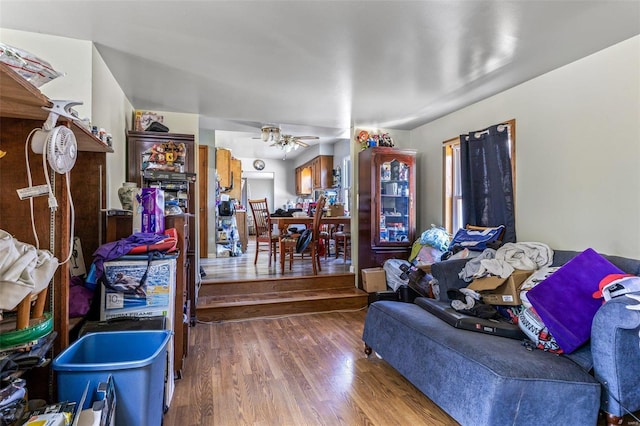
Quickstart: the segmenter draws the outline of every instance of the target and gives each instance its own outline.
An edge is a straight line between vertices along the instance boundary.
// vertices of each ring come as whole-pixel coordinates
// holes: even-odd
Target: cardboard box
[[[362,276],[363,288],[367,293],[387,291],[386,274],[385,270],[381,267],[377,267],[375,268],[369,268],[361,270]]]
[[[485,303],[496,305],[505,305],[516,306],[521,304],[520,293],[520,288],[522,284],[533,271],[515,270],[507,279],[496,276],[486,277],[474,279],[475,280],[467,287],[480,293]]]
[[[340,204],[334,204],[330,206],[329,207],[328,216],[333,217],[345,216],[344,215],[345,211],[344,209],[344,205]]]
[[[175,278],[176,258],[157,259],[150,262],[146,260],[134,260],[130,258],[120,258],[115,260],[104,262],[103,282],[108,284],[102,287],[101,320],[109,320],[108,314],[115,315],[128,312],[132,309],[146,311],[154,309],[170,310],[174,303]]]

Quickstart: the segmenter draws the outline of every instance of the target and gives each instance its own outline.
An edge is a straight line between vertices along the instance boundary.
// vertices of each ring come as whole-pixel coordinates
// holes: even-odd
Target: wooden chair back
[[[256,234],[256,238],[261,239],[271,240],[272,234],[272,224],[268,207],[268,203],[266,198],[258,199],[248,200],[254,220],[254,227]]]
[[[314,218],[312,232],[313,230],[312,244],[317,244],[317,241],[320,234],[321,229],[321,220],[323,213],[324,207],[326,202],[326,198],[324,196],[320,196],[316,203]]]

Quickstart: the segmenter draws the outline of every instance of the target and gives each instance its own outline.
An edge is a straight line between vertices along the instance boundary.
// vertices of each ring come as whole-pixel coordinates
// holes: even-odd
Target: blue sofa
[[[599,309],[592,324],[591,340],[570,355],[557,355],[539,350],[529,350],[518,340],[454,328],[415,304],[392,301],[376,301],[369,306],[363,333],[366,354],[374,351],[458,422],[464,425],[539,425],[543,424],[570,425],[597,425],[600,410],[606,413],[608,425],[618,424],[627,409],[634,412],[640,409],[640,311],[625,309],[626,305],[637,304],[633,299],[623,296],[609,300]],[[467,260],[450,260],[432,265],[432,275],[439,282],[441,300],[446,300],[446,290],[468,286],[457,276]],[[611,262],[627,273],[640,275],[640,261],[616,256],[604,256]],[[555,251],[554,266],[560,266],[579,253],[570,251]]]

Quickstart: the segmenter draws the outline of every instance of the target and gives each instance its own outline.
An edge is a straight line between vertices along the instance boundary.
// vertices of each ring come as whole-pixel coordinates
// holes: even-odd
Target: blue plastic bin
[[[106,382],[109,374],[113,376],[116,394],[116,425],[161,425],[163,413],[163,400],[165,373],[167,366],[167,345],[171,336],[171,331],[163,330],[147,330],[142,331],[100,332],[86,335],[75,342],[53,360],[53,369],[57,374],[58,401],[74,401],[79,402],[88,382],[91,382],[84,408],[90,408],[98,382]]]

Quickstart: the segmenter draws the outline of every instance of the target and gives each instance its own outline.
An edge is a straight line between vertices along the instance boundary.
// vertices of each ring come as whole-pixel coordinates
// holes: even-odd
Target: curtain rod
[[[502,123],[495,125],[498,131],[498,132],[502,132],[506,130],[510,127],[510,123]],[[478,138],[479,137],[485,134],[489,134],[489,128],[494,126],[489,126],[491,127],[478,131],[474,132],[470,132],[470,133],[474,133],[474,137]],[[468,140],[469,136],[466,136],[467,141]]]
[[[500,123],[494,126],[498,126],[498,131],[502,132],[506,128],[510,128],[512,123],[508,122],[503,122],[505,123]],[[454,145],[458,143],[459,143],[459,138],[453,138],[442,142],[443,146]],[[488,133],[488,129],[493,126],[492,126],[485,128],[485,129],[474,132],[469,132],[471,133],[475,133],[476,138],[477,137]],[[501,125],[504,128],[500,129]]]

